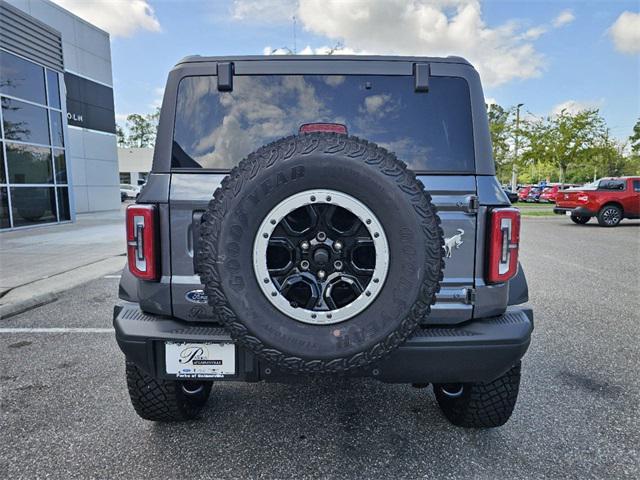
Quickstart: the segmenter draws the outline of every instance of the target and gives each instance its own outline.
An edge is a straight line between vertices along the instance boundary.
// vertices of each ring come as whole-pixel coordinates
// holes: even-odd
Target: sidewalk
[[[15,231],[0,234],[0,318],[16,314],[38,305],[54,301],[58,293],[109,273],[119,271],[125,264],[125,246],[124,207],[119,211],[114,211],[77,215],[77,223],[41,227]]]

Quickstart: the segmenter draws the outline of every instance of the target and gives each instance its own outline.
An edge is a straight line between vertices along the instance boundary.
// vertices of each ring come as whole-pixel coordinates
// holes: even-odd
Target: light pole
[[[517,191],[517,168],[516,163],[518,159],[519,135],[519,128],[520,116],[519,112],[521,107],[525,104],[519,103],[516,108],[516,119],[515,140],[514,159],[512,167],[512,171],[511,186],[512,191]]]

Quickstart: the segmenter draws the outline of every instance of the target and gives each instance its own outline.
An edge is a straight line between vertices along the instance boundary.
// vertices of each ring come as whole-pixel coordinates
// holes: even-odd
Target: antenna
[[[293,22],[293,53],[296,54],[297,54],[297,49],[296,30],[296,17],[294,14],[292,18]]]

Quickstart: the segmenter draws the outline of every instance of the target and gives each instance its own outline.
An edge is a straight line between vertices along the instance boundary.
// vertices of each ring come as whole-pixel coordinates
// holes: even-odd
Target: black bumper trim
[[[403,344],[382,361],[348,374],[352,376],[371,377],[390,383],[443,383],[489,381],[497,378],[523,357],[529,345],[533,326],[533,311],[529,308],[509,307],[503,315],[486,319],[474,320],[452,327],[432,327],[420,328]],[[167,317],[160,317],[141,312],[137,304],[128,304],[114,308],[114,325],[117,343],[127,358],[152,375],[159,378],[174,378],[165,373],[163,341],[220,342],[230,342],[230,337],[224,328],[215,325],[180,321]],[[237,347],[237,374],[223,380],[250,381],[268,380],[283,381],[292,375],[277,370],[267,363],[256,358],[251,351]]]
[[[558,207],[554,207],[553,211],[555,214],[564,215],[568,212],[575,216],[581,216],[592,217],[598,214],[589,210],[583,207],[570,208]]]

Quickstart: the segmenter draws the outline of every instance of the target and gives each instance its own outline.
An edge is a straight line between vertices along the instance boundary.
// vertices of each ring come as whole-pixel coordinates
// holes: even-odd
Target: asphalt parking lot
[[[303,478],[327,477],[394,478],[440,477],[445,478],[638,478],[640,474],[640,375],[640,222],[624,221],[618,228],[604,229],[594,223],[578,227],[563,217],[523,219],[521,260],[527,274],[536,321],[533,343],[524,361],[520,399],[511,421],[504,427],[488,431],[465,430],[449,425],[439,412],[431,390],[364,380],[355,382],[319,380],[296,384],[217,384],[201,421],[164,425],[139,420],[130,405],[124,381],[124,361],[111,332],[111,309],[117,297],[117,278],[103,278],[63,294],[54,302],[0,322],[0,476],[6,478],[168,477]],[[54,327],[82,330],[27,332],[7,329]]]

